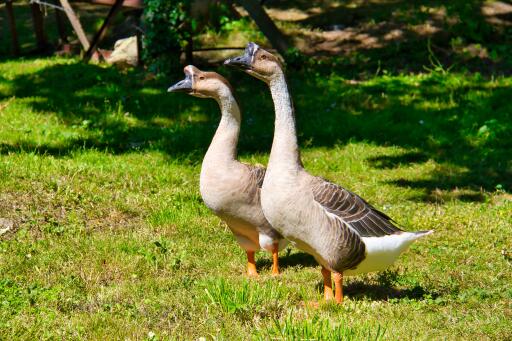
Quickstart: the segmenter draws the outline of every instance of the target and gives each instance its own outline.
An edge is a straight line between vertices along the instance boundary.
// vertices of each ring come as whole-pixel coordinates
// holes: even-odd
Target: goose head
[[[240,69],[249,74],[267,83],[271,81],[277,74],[282,73],[282,65],[278,58],[274,55],[258,46],[257,44],[251,42],[248,43],[244,52],[245,53],[240,56],[227,59],[224,63],[225,65],[229,65]]]
[[[189,65],[184,68],[185,78],[168,88],[168,92],[183,92],[196,97],[205,98],[211,98],[218,99],[224,95],[231,92],[231,87],[227,80],[216,72],[208,72],[199,70],[198,68],[192,65]]]

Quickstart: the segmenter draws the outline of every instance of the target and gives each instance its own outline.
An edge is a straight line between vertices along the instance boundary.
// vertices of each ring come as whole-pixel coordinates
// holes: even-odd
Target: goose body
[[[276,241],[280,242],[279,249],[286,245],[278,232],[273,229],[265,217],[261,208],[260,199],[260,191],[265,172],[265,168],[258,166],[245,164],[238,161],[228,161],[220,159],[211,145],[202,163],[200,178],[200,192],[205,205],[210,209],[228,225],[241,247],[247,251],[256,251],[261,248],[271,252]]]
[[[406,232],[396,227],[388,216],[379,211],[355,194],[324,179],[310,175],[301,166],[294,170],[287,171],[279,166],[273,169],[270,163],[262,188],[262,207],[265,215],[272,225],[276,227],[283,236],[296,244],[298,248],[310,253],[324,268],[347,275],[353,275],[384,270],[392,264],[402,252],[406,250],[413,241],[432,232]]]
[[[273,228],[265,217],[261,208],[260,197],[261,188],[266,170],[260,166],[246,164],[237,160],[237,147],[241,118],[240,111],[229,84],[224,78],[214,72],[203,72],[192,66],[187,66],[185,70],[186,78],[169,89],[169,91],[184,91],[197,97],[210,98],[215,98],[221,108],[221,120],[203,160],[200,175],[200,192],[205,205],[224,221],[231,230],[240,246],[246,251],[248,259],[248,274],[252,276],[257,274],[253,253],[261,248],[273,253],[273,273],[278,274],[278,263],[277,252],[285,246],[286,242],[278,232]]]
[[[335,276],[337,303],[342,301],[342,274],[352,275],[386,269],[415,240],[433,231],[406,232],[397,227],[390,217],[376,209],[359,196],[341,187],[322,178],[311,175],[304,168],[301,162],[297,139],[294,111],[283,70],[278,59],[255,44],[249,43],[243,55],[226,61],[225,63],[240,67],[246,72],[267,83],[270,89],[275,109],[275,131],[267,170],[261,192],[261,204],[265,216],[272,226],[286,238],[295,243],[297,247],[312,255],[322,266],[326,299],[332,298],[331,271]]]

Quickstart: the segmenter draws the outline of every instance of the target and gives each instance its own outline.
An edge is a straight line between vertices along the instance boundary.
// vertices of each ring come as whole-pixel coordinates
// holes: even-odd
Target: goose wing
[[[403,231],[393,224],[393,220],[384,213],[379,211],[359,196],[345,189],[322,178],[316,178],[313,190],[314,200],[322,206],[327,212],[336,216],[351,227],[362,237],[377,237],[395,234]]]
[[[260,194],[266,170],[264,166],[240,163],[244,168],[244,181],[240,182],[243,186],[239,189],[243,192],[246,193],[256,201],[254,202],[259,202]]]
[[[257,187],[261,189],[266,171],[266,168],[260,165],[254,165],[244,164],[249,168],[250,176],[251,174],[251,179],[253,183],[257,184]]]

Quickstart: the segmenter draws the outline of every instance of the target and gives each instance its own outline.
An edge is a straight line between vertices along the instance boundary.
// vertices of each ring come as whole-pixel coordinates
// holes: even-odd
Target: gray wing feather
[[[393,224],[393,220],[384,213],[379,211],[356,194],[326,180],[321,178],[317,178],[318,180],[317,184],[313,186],[313,193],[315,201],[319,203],[326,211],[337,216],[355,230],[362,237],[376,237],[400,233],[402,230]]]
[[[241,190],[246,193],[251,197],[252,197],[255,203],[260,201],[260,193],[264,178],[266,170],[264,167],[258,165],[254,165],[242,163],[241,164],[246,167],[248,178],[243,182],[244,186]]]
[[[360,236],[357,233],[347,226],[348,224],[338,219],[332,219],[332,225],[339,236],[339,242],[337,245],[337,258],[335,264],[331,265],[333,269],[339,272],[349,269],[353,269],[365,259],[365,245],[362,241]]]
[[[266,168],[262,166],[256,165],[251,165],[245,164],[249,169],[252,178],[255,183],[257,184],[258,188],[261,188],[263,184],[264,177],[266,172]]]

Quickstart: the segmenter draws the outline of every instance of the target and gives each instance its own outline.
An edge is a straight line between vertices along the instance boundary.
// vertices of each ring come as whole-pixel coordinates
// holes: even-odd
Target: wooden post
[[[74,11],[67,0],[60,0],[60,2],[65,11],[66,14],[73,28],[77,35],[82,46],[84,51],[88,50],[90,46],[89,42],[81,25]]]
[[[62,13],[59,9],[55,9],[55,14],[57,26],[58,31],[61,42],[59,43],[64,44],[68,43],[67,37],[64,16]]]
[[[235,4],[234,0],[225,0],[226,4],[228,7],[232,18],[237,19],[237,20],[241,18],[241,17],[240,13],[236,10],[235,5]]]
[[[47,49],[48,45],[46,35],[44,29],[44,18],[42,13],[38,4],[35,3],[31,3],[31,9],[34,28],[35,35],[36,37],[37,49],[41,51]]]
[[[136,33],[137,45],[137,65],[140,66],[142,65],[142,59],[143,61],[142,54],[142,42],[143,44],[142,37],[142,33],[137,29]]]
[[[15,20],[13,7],[12,2],[12,0],[6,0],[6,7],[8,22],[11,34],[12,50],[13,55],[18,55],[20,52],[19,42],[17,33]]]
[[[111,7],[109,12],[98,32],[95,35],[91,43],[89,48],[84,56],[84,61],[89,61],[96,49],[98,45],[104,37],[107,29],[112,19],[118,11],[123,5],[123,0],[116,0],[113,6]]]
[[[282,54],[286,53],[289,47],[289,45],[285,37],[278,28],[262,7],[257,0],[238,0],[239,3],[244,7],[260,29],[275,49]]]
[[[185,58],[186,64],[193,64],[193,42],[192,31],[190,28],[189,32],[190,36],[186,38],[187,43],[185,47]]]

